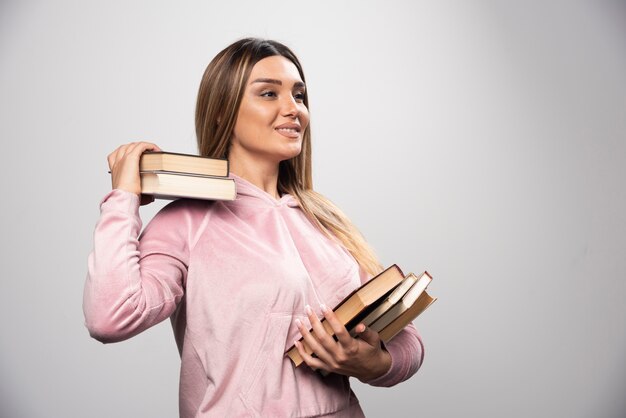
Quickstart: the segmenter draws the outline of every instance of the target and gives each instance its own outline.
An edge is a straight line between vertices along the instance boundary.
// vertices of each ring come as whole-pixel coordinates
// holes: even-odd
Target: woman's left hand
[[[321,370],[355,377],[364,382],[374,379],[386,373],[391,366],[391,355],[382,347],[379,334],[361,324],[356,325],[356,330],[359,338],[353,338],[343,324],[338,320],[333,311],[322,305],[321,309],[327,322],[335,333],[336,339],[329,335],[318,318],[307,305],[306,313],[311,324],[313,332],[311,333],[299,320],[295,321],[306,343],[312,350],[315,355],[307,354],[301,342],[297,341],[296,346],[305,363],[314,370]]]

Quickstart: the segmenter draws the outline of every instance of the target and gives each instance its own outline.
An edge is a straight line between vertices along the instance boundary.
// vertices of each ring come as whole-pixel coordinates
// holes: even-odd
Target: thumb
[[[377,348],[380,344],[380,338],[378,333],[374,331],[370,328],[361,323],[361,324],[357,325],[357,330],[359,338],[361,339],[370,345]]]

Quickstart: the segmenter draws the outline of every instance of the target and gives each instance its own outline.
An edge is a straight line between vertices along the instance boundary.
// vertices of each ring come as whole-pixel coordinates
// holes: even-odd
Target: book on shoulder
[[[210,200],[234,200],[236,197],[236,186],[233,179],[185,174],[177,174],[161,172],[140,172],[142,194],[151,195],[156,198],[167,199],[188,198]]]
[[[195,155],[158,151],[147,151],[141,155],[139,165],[141,188],[141,194],[150,195],[160,199],[168,199],[187,198],[213,200],[234,200],[236,196],[236,185],[234,179],[228,177],[229,173],[229,163],[227,159],[212,158]]]
[[[411,273],[405,277],[400,268],[394,264],[352,292],[337,305],[333,310],[338,319],[355,336],[354,329],[360,322],[370,327],[376,324],[379,320],[384,319],[375,330],[384,342],[388,341],[426,309],[437,298],[424,297],[420,299],[421,295],[425,294],[424,290],[432,278],[426,271],[419,278]],[[296,367],[304,362],[294,344],[286,353]],[[322,319],[321,323],[329,335],[334,336],[334,333],[326,320]],[[300,341],[308,354],[313,352],[301,337]],[[404,309],[397,307],[404,303],[408,304],[411,300],[415,303]],[[422,293],[417,291],[422,287]]]
[[[229,163],[227,159],[212,158],[195,155],[158,151],[147,151],[142,154],[140,158],[140,171],[172,172],[173,173],[192,174],[217,177],[227,177],[229,173]]]

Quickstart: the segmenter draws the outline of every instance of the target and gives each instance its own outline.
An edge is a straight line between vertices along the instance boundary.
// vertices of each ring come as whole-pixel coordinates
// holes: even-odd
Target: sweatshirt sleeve
[[[391,367],[385,374],[375,379],[365,382],[365,383],[373,386],[386,387],[391,387],[406,380],[415,374],[421,366],[424,356],[424,348],[422,340],[414,325],[410,324],[384,345],[391,357]],[[361,281],[364,282],[370,279],[361,269]]]
[[[370,385],[388,387],[393,386],[406,380],[415,374],[422,364],[424,355],[424,348],[421,338],[413,324],[409,324],[385,345],[386,350],[390,353],[392,361],[390,369],[383,375],[375,379],[365,382]]]
[[[142,224],[139,214],[139,199],[137,195],[120,190],[112,190],[103,199],[100,207],[101,213],[94,232],[94,246],[88,260],[88,273],[84,289],[83,306],[86,327],[93,338],[105,343],[125,340],[162,321],[170,316],[183,296],[189,256],[188,227],[171,204],[158,213],[139,239]]]

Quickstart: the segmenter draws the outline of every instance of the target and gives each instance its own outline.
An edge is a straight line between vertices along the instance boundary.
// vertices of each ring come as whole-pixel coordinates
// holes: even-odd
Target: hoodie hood
[[[299,207],[298,201],[290,194],[283,195],[280,199],[276,199],[271,195],[250,182],[232,173],[228,176],[235,181],[237,195],[235,203],[240,203],[262,207],[271,206],[280,206]]]

